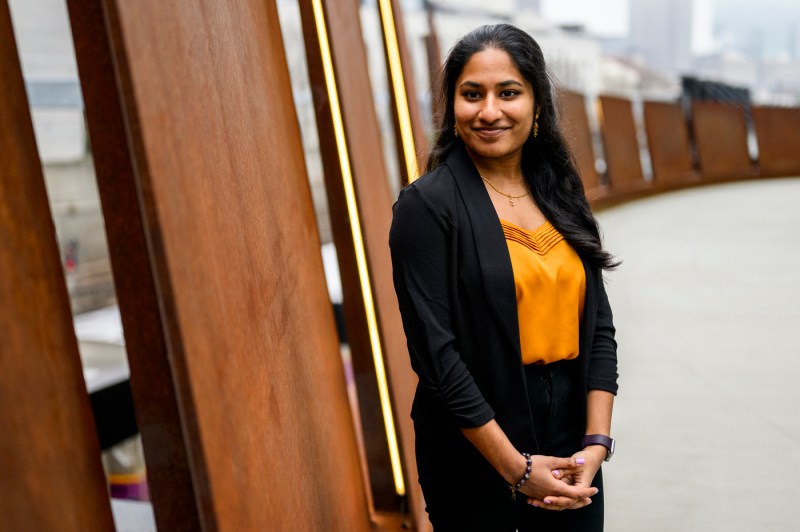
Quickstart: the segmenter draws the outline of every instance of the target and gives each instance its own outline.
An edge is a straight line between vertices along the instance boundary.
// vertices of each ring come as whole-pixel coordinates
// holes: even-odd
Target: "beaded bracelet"
[[[523,476],[516,485],[508,484],[508,488],[510,489],[511,493],[512,500],[516,500],[516,492],[519,491],[529,478],[532,470],[532,463],[531,454],[527,453],[521,453],[526,460],[526,471]]]

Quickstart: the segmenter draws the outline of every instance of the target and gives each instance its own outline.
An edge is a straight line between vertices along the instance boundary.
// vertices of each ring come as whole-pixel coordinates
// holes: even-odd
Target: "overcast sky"
[[[716,42],[754,50],[767,55],[782,51],[800,56],[800,0],[694,0],[695,31],[693,37],[693,48],[700,53],[712,51]],[[607,36],[625,36],[628,32],[630,2],[646,2],[651,0],[542,0],[542,16],[555,24],[574,23],[583,24],[591,33]]]
[[[629,20],[628,14],[629,8],[629,0],[542,0],[542,9],[544,18],[556,23],[569,23],[576,22],[582,24],[591,32],[603,35],[627,35]]]
[[[764,57],[785,56],[800,60],[800,0],[693,0],[693,13],[694,25],[692,39],[692,50],[698,54],[706,54],[728,49],[743,51],[751,55]],[[595,35],[613,37],[623,37],[629,35],[630,5],[634,2],[646,3],[657,0],[540,0],[542,17],[554,24],[579,24]],[[487,0],[435,0],[436,3],[451,9],[476,10],[487,9]],[[510,9],[516,4],[516,0],[490,0],[493,11]],[[421,9],[423,0],[401,0],[402,4],[412,9]]]

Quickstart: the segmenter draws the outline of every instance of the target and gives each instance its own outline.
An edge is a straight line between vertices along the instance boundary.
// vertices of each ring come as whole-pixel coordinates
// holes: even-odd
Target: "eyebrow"
[[[513,85],[523,87],[523,84],[516,80],[507,80],[500,82],[495,85],[498,87],[505,87]],[[480,83],[473,81],[466,81],[461,84],[460,88],[461,87],[473,87],[478,88],[482,86]]]

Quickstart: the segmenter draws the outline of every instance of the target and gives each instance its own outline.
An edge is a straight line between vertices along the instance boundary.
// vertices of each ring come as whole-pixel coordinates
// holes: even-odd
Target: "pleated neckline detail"
[[[500,218],[501,225],[506,239],[519,243],[534,252],[542,256],[546,255],[554,246],[563,240],[563,237],[549,221],[545,221],[542,225],[531,231],[520,227]]]

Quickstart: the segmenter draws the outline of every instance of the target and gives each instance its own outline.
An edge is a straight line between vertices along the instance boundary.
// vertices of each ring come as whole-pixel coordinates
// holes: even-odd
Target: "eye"
[[[462,96],[466,99],[471,100],[475,100],[480,99],[481,95],[481,93],[475,90],[467,90],[463,92],[462,91]]]
[[[518,95],[519,91],[512,89],[504,89],[504,90],[500,92],[500,97],[508,99],[508,98],[512,98]]]

